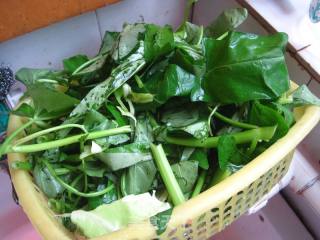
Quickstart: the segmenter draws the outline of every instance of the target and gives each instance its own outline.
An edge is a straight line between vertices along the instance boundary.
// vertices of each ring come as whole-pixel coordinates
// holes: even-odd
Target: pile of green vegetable
[[[248,15],[245,9],[232,9],[224,12],[206,28],[185,21],[174,33],[171,27],[144,23],[126,24],[121,32],[106,32],[99,53],[91,59],[84,55],[77,55],[63,60],[64,70],[51,70],[23,68],[16,73],[16,78],[28,87],[24,101],[12,114],[24,117],[24,124],[11,134],[0,148],[0,155],[8,153],[27,153],[27,161],[15,161],[11,167],[30,171],[35,182],[47,197],[49,206],[59,215],[65,226],[72,230],[79,230],[88,237],[98,236],[150,217],[161,233],[166,227],[156,219],[162,214],[170,215],[170,206],[176,206],[197,195],[241,168],[286,134],[294,122],[293,107],[308,104],[320,104],[319,100],[303,85],[292,92],[284,55],[288,35],[282,33],[266,36],[233,31]],[[99,218],[99,222],[93,217],[95,213]]]

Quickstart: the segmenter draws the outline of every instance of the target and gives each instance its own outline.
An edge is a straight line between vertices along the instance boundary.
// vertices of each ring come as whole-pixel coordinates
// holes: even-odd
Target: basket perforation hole
[[[225,213],[231,210],[232,208],[232,206],[230,206],[224,209],[224,213]]]
[[[205,234],[207,230],[205,229],[203,229],[196,234],[199,236]]]
[[[224,225],[225,227],[229,225],[230,225],[231,222],[229,220],[225,220],[227,221],[224,221]]]
[[[210,212],[215,213],[219,211],[219,208],[214,208],[210,210],[212,211]]]
[[[223,217],[225,218],[230,218],[231,214],[231,212],[230,212]]]
[[[205,218],[206,214],[205,212],[204,214],[200,215],[197,221],[198,222],[200,222]]]
[[[190,228],[192,225],[190,223],[186,223],[184,226],[184,228]]]
[[[243,194],[243,191],[239,191],[237,194],[238,196]]]
[[[175,228],[168,233],[168,237],[171,237],[177,232],[177,228]]]
[[[236,202],[237,207],[238,206],[242,204],[241,203],[243,199],[239,198]]]
[[[197,230],[201,230],[200,229],[206,226],[206,222],[201,222],[201,223],[197,225]]]
[[[232,198],[231,196],[226,202],[225,205],[227,205],[231,202]]]
[[[214,233],[215,232],[218,230],[217,224],[212,224],[210,227],[211,231],[212,229]],[[211,235],[213,235],[212,233]]]
[[[192,235],[193,231],[192,229],[187,229],[187,230],[183,232],[183,236],[185,237],[189,237],[191,233]]]
[[[217,215],[215,215],[211,217],[210,222],[214,222],[218,220],[219,216]]]

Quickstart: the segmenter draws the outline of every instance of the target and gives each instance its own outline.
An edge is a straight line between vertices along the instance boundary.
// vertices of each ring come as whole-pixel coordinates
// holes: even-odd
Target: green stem
[[[254,151],[255,150],[258,143],[258,139],[256,138],[254,139],[253,139],[250,145],[249,149],[248,149],[246,154],[250,156]]]
[[[74,188],[82,178],[83,176],[83,174],[79,174],[71,183],[70,186]],[[73,200],[72,197],[72,192],[68,191],[68,196],[69,200]],[[55,170],[56,172],[56,169]]]
[[[217,106],[215,106],[213,110],[211,112],[208,118],[207,124],[208,126],[210,136],[213,136],[213,133],[211,127],[211,121],[212,117],[217,110],[219,106],[218,104]]]
[[[151,150],[155,161],[158,168],[163,181],[171,198],[174,205],[176,206],[184,202],[185,202],[185,200],[184,196],[176,179],[174,175],[170,165],[167,159],[164,151],[161,144],[157,146],[153,144],[151,144]]]
[[[31,119],[29,121],[22,125],[8,136],[4,142],[0,147],[0,158],[3,154],[7,153],[8,149],[9,148],[11,143],[23,130],[27,128],[35,122],[33,121],[35,120]]]
[[[56,168],[55,170],[57,175],[60,176],[60,175],[64,175],[70,173],[70,170],[66,168]]]
[[[258,128],[258,126],[250,124],[237,121],[234,120],[230,118],[226,117],[221,114],[217,112],[214,112],[213,115],[222,121],[227,123],[233,126],[234,126],[246,129],[253,129]]]
[[[198,179],[195,187],[191,197],[192,198],[200,194],[201,191],[205,182],[206,176],[207,176],[207,172],[206,170],[202,170]]]
[[[104,55],[100,55],[96,57],[91,59],[88,61],[79,66],[72,74],[72,76],[74,76],[78,74],[78,72],[79,72],[84,69],[84,68],[88,66],[103,56]]]
[[[225,38],[228,34],[228,31],[224,33],[215,40],[221,40]]]
[[[112,129],[97,131],[85,134],[80,134],[62,139],[52,141],[43,143],[26,145],[17,146],[13,146],[6,151],[6,153],[11,152],[21,153],[25,153],[36,152],[45,150],[64,146],[79,142],[85,138],[86,140],[90,140],[98,138],[106,137],[108,136],[131,132],[131,130],[130,126],[125,126],[121,127]]]
[[[117,109],[116,107],[110,104],[106,104],[106,107],[107,109],[115,119],[116,121],[119,125],[119,126],[123,126],[126,125],[127,121],[126,120]]]
[[[62,125],[54,127],[39,131],[25,137],[20,139],[15,142],[15,146],[21,145],[22,144],[26,142],[28,142],[36,138],[49,133],[52,132],[63,129],[68,128],[78,128],[87,133],[87,132],[84,126],[79,124],[64,124],[66,125]]]
[[[143,88],[144,86],[144,85],[141,79],[138,75],[135,75],[134,77],[137,84],[139,88]]]
[[[125,177],[125,173],[123,173],[121,177],[120,182],[121,187],[119,188],[121,188],[121,192],[123,196],[127,196],[128,195],[126,191],[124,190],[126,189],[125,186],[126,185],[125,180],[126,180]]]
[[[44,83],[48,83],[59,84],[59,82],[55,80],[49,79],[38,79],[37,82]]]
[[[255,138],[259,140],[268,141],[272,138],[276,130],[276,126],[271,126],[273,127],[262,127],[249,130],[232,134],[229,134],[235,138],[236,144],[242,144],[250,142]],[[203,140],[199,139],[191,138],[180,138],[176,137],[166,136],[165,139],[167,143],[178,145],[193,147],[208,148],[212,148],[217,147],[219,138],[219,136],[215,137],[210,137]]]
[[[96,197],[102,195],[103,195],[110,191],[114,188],[114,185],[111,185],[104,189],[100,191],[89,193],[84,193],[79,191],[65,182],[59,177],[57,175],[55,171],[52,167],[47,161],[43,161],[51,175],[65,188],[72,193],[79,196],[88,198],[92,197]]]

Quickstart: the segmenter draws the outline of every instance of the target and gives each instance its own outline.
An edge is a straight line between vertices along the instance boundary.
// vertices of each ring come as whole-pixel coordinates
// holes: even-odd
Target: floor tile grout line
[[[102,37],[101,26],[100,21],[98,15],[97,10],[94,11],[95,14],[98,27],[100,38],[102,42],[103,35]]]

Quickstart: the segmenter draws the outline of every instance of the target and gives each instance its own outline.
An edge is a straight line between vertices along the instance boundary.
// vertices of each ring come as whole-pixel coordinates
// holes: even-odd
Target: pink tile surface
[[[29,221],[27,217],[20,206],[16,205],[11,195],[11,186],[9,176],[4,172],[0,172],[0,180],[1,184],[0,193],[0,235],[1,240],[26,240],[24,239],[33,240],[39,240],[41,239],[39,235],[35,230]]]

